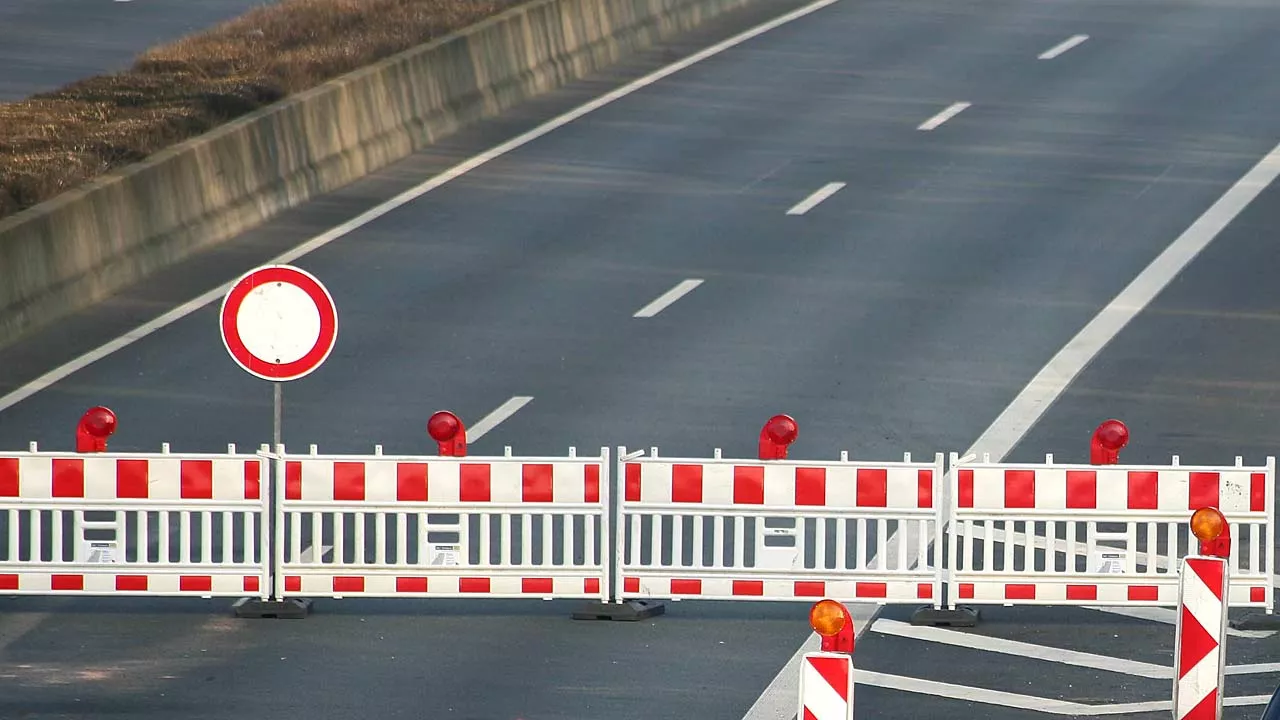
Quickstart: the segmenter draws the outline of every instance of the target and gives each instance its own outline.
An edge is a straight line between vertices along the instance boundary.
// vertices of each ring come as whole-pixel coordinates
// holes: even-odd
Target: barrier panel
[[[949,585],[948,609],[958,601],[968,604],[1125,606],[1177,606],[1179,559],[1195,552],[1187,522],[1187,511],[1214,505],[1229,517],[1232,536],[1230,605],[1262,607],[1272,613],[1274,559],[1274,457],[1261,467],[1245,467],[1239,457],[1235,466],[1179,466],[1176,456],[1170,466],[1055,464],[1050,455],[1042,465],[962,461],[952,453],[945,578]]]
[[[34,443],[28,453],[0,453],[0,593],[20,595],[78,594],[89,595],[228,596],[265,595],[269,591],[268,530],[266,459],[256,455],[237,454],[233,445],[225,455],[116,453],[109,456],[38,451]]]
[[[619,448],[618,490],[619,512],[614,543],[622,598],[772,600],[811,600],[824,597],[882,603],[941,601],[940,577],[929,546],[941,548],[943,455],[938,453],[932,463],[912,462],[908,454],[901,462],[850,462],[844,454],[839,462],[769,461],[721,459],[673,459],[659,458],[655,447],[649,456],[627,456],[625,448]],[[899,525],[915,532],[917,543],[899,543],[889,558],[884,551],[889,535]]]
[[[317,454],[313,445],[311,455],[280,454],[278,476],[284,478],[277,495],[275,568],[285,597],[519,597],[608,599],[609,459],[607,448],[597,457],[523,457],[408,457]]]

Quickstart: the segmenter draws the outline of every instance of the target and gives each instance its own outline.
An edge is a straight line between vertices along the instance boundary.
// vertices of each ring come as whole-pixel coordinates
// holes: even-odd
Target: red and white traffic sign
[[[242,276],[225,296],[220,314],[220,326],[223,342],[231,357],[248,373],[264,379],[279,382],[301,378],[316,370],[327,358],[335,344],[337,332],[337,313],[335,303],[325,286],[313,275],[296,267],[285,265],[272,265],[258,268]]]

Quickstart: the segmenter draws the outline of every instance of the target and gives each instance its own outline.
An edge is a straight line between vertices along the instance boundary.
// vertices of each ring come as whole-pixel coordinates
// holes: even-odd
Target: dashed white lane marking
[[[636,312],[632,317],[641,318],[653,317],[703,283],[703,279],[688,279],[681,282]]]
[[[466,429],[467,443],[475,442],[509,418],[534,399],[530,396],[514,396],[477,422]]]
[[[1279,143],[1177,238],[1043,367],[962,456],[989,453],[997,463],[1006,456],[1092,359],[1135,317],[1264,190],[1280,175],[1280,147]],[[757,700],[742,720],[790,720],[795,711],[768,714],[770,708],[789,707],[799,689],[795,671],[780,675],[766,688],[766,693],[781,693],[784,697]],[[884,545],[883,556],[896,557],[900,543],[915,548],[919,540],[914,522],[901,533],[895,530]],[[881,554],[877,552],[868,560],[868,567],[875,567]],[[880,611],[876,606],[872,618]]]
[[[825,185],[789,209],[786,213],[788,215],[804,215],[810,210],[842,189],[847,185],[842,182],[833,182]]]
[[[923,123],[917,129],[924,131],[932,131],[971,106],[971,103],[965,102],[958,102],[953,104],[944,110]]]
[[[1089,35],[1079,34],[1071,37],[1057,45],[1042,53],[1037,58],[1041,60],[1051,60],[1076,47],[1089,39]]]
[[[1173,710],[1171,701],[1154,701],[1133,703],[1093,705],[993,690],[875,672],[854,668],[855,683],[951,699],[1074,717],[1089,716],[1121,715],[1133,713],[1167,712]],[[1272,699],[1268,694],[1224,698],[1224,705],[1237,707],[1265,705]]]
[[[470,158],[457,165],[276,257],[267,264],[289,264],[468,173],[572,122],[698,63],[836,3],[841,0],[818,0],[752,28],[644,76],[579,106],[503,143]],[[187,302],[115,339],[44,374],[32,381],[0,397],[0,413],[5,410],[92,364],[168,326],[225,296],[233,284],[229,282]]]

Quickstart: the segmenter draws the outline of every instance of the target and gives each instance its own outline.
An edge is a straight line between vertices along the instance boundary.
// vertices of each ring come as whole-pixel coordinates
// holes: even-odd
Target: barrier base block
[[[307,617],[311,607],[312,601],[308,599],[293,598],[278,600],[265,599],[254,597],[237,600],[233,607],[235,615],[240,618],[261,619],[267,618],[278,619],[303,619]]]
[[[1246,615],[1240,618],[1229,620],[1229,627],[1239,630],[1280,630],[1280,615],[1272,613],[1263,613],[1259,612]]]
[[[918,608],[910,618],[910,625],[921,625],[949,627],[976,627],[980,616],[979,609],[967,607],[958,607],[954,609],[936,608],[929,606]]]
[[[579,620],[638,621],[665,613],[665,606],[662,602],[650,600],[636,600],[632,599],[617,603],[608,603],[604,602],[592,603],[583,606],[573,613],[572,619]]]

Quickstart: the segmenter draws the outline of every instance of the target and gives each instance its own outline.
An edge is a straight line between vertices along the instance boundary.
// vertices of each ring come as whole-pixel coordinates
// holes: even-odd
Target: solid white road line
[[[1086,606],[1085,609],[1176,626],[1178,617],[1176,609],[1164,607],[1145,607],[1141,606],[1127,607],[1116,607]],[[1228,626],[1227,631],[1228,636],[1257,639],[1266,638],[1275,635],[1277,631],[1267,630],[1241,630]]]
[[[989,453],[996,463],[1003,459],[1064,391],[1080,371],[1205,248],[1280,174],[1280,145],[1277,145],[1238,181],[1149,265],[1115,298],[1052,358],[1049,362],[1013,400],[962,456]],[[913,522],[901,533],[893,531],[884,547],[884,556],[897,557],[899,544],[905,542],[907,547],[917,547],[918,533]],[[794,699],[798,690],[798,677],[778,677],[765,692],[781,692]],[[743,720],[789,720],[793,715],[768,715],[747,713]],[[775,699],[766,703],[762,697],[753,707],[779,707],[781,700]],[[868,567],[877,567],[879,552],[869,559]]]
[[[333,548],[333,546],[327,545],[322,545],[321,548],[320,558],[314,557],[314,547],[309,545],[302,549],[297,562],[304,564],[308,564],[313,563],[327,556]]]
[[[854,673],[855,683],[945,698],[1068,716],[1098,716],[1156,712],[1166,712],[1172,709],[1172,702],[1167,700],[1118,704],[1093,705],[933,681],[874,672],[855,668]],[[1224,706],[1250,706],[1265,705],[1272,699],[1267,695],[1224,698]]]
[[[468,443],[474,443],[533,400],[532,396],[516,396],[511,398],[473,425],[466,429],[466,438]]]
[[[1040,54],[1037,59],[1044,60],[1050,60],[1059,56],[1081,44],[1089,39],[1089,35],[1079,34],[1071,37],[1059,44]]]
[[[350,233],[491,161],[509,153],[580,118],[696,64],[766,33],[832,5],[841,0],[818,0],[713,45],[607,93],[465,161],[336,227],[325,232],[273,259],[267,264],[288,264]],[[224,297],[233,283],[228,282],[47,373],[0,398],[0,413],[91,364],[102,359]]]
[[[881,619],[874,622],[872,631],[884,634],[1016,656],[1149,678],[1170,679],[1174,676],[1172,668],[1148,663],[1057,648],[970,633],[925,626],[915,626],[903,622]]]
[[[920,125],[918,129],[924,131],[932,131],[971,106],[971,103],[965,102],[957,102]]]
[[[846,186],[844,182],[833,182],[825,185],[800,202],[789,209],[786,213],[788,215],[803,215],[813,208]]]
[[[703,279],[688,279],[681,282],[636,312],[632,317],[641,318],[653,317],[703,283]]]

